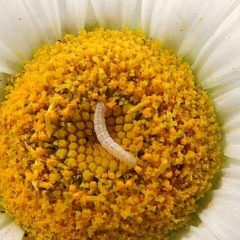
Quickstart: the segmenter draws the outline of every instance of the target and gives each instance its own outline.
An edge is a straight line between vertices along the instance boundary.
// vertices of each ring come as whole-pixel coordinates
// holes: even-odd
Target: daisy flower
[[[160,39],[165,48],[173,49],[175,53],[190,64],[197,81],[210,95],[214,103],[224,137],[223,145],[223,154],[227,157],[227,161],[222,170],[220,178],[213,190],[209,191],[205,199],[201,203],[201,210],[197,214],[200,221],[179,233],[176,237],[180,239],[238,240],[240,235],[238,225],[240,218],[240,180],[239,176],[240,168],[239,163],[240,157],[240,111],[239,64],[240,53],[239,30],[240,1],[226,1],[214,0],[210,2],[197,0],[188,1],[180,0],[133,0],[129,1],[125,0],[41,0],[37,1],[23,0],[8,0],[0,2],[0,47],[1,51],[0,62],[0,96],[3,101],[5,94],[4,88],[8,77],[23,69],[23,60],[31,60],[34,52],[43,45],[49,43],[55,43],[69,33],[76,35],[80,29],[91,29],[97,27],[103,27],[107,29],[122,30],[126,26],[134,30],[141,29],[150,39]],[[20,240],[24,238],[24,232],[4,212],[1,208],[0,219],[0,238],[10,240]],[[150,102],[146,101],[141,107],[144,107]],[[135,171],[142,171],[138,167]]]

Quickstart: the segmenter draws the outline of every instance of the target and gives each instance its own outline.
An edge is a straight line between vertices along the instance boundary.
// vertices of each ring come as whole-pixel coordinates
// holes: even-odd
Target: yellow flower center
[[[32,61],[26,62],[23,71],[10,78],[10,84],[7,88],[7,100],[0,105],[0,168],[0,192],[3,206],[34,239],[66,239],[139,240],[164,239],[174,230],[189,223],[191,215],[197,208],[197,202],[211,186],[211,180],[221,163],[219,142],[219,128],[215,115],[213,105],[208,96],[195,82],[190,66],[168,49],[163,49],[160,42],[150,40],[140,31],[132,31],[126,28],[122,31],[98,29],[89,32],[81,30],[78,36],[68,35],[52,45],[45,45],[35,53]],[[106,107],[103,120],[99,119],[99,125],[106,124],[106,130],[114,142],[136,159],[136,166],[132,167],[116,158],[100,144],[94,130],[94,114],[98,102],[103,102]]]

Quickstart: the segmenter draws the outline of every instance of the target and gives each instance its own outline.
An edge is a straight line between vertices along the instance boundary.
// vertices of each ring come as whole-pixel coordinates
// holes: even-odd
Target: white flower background
[[[0,2],[0,80],[1,100],[4,95],[3,87],[8,75],[16,72],[22,69],[22,59],[31,59],[34,51],[45,43],[52,43],[61,38],[67,33],[72,33],[76,34],[79,29],[101,26],[113,29],[121,29],[126,25],[133,29],[141,27],[148,37],[160,39],[166,47],[171,48],[191,64],[197,80],[209,93],[214,101],[224,134],[224,155],[229,159],[222,172],[221,180],[216,189],[211,192],[212,202],[198,214],[202,223],[198,226],[193,226],[179,238],[185,240],[217,240],[240,240],[240,221],[240,0],[193,0],[189,1],[183,0],[5,0]],[[0,239],[9,240],[22,240],[23,232],[4,213],[0,213]]]

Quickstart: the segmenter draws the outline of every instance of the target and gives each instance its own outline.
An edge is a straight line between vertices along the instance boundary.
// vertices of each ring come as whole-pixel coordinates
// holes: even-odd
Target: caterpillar
[[[96,104],[96,107],[94,117],[94,128],[97,138],[101,144],[108,152],[121,161],[133,167],[136,165],[136,160],[130,153],[126,151],[113,140],[110,136],[107,130],[104,116],[105,108],[105,107],[104,103],[100,102]]]

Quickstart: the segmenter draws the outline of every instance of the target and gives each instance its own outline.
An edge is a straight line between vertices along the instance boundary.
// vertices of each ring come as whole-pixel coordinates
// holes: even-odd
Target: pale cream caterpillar
[[[130,153],[126,151],[113,140],[110,136],[107,130],[104,115],[105,111],[105,107],[104,103],[100,102],[96,104],[96,107],[94,117],[94,129],[97,137],[102,146],[111,154],[115,157],[119,159],[121,161],[133,167],[136,165],[136,160]]]

